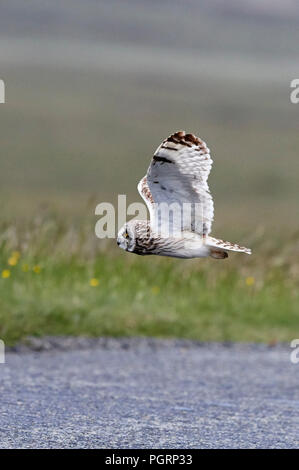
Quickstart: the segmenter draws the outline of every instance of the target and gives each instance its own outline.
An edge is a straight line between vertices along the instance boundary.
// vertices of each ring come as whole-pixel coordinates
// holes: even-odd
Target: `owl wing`
[[[140,182],[138,186],[139,192],[145,201],[149,210],[152,229],[162,232],[180,232],[184,230],[194,232],[202,236],[208,235],[211,231],[211,227],[214,213],[213,200],[210,193],[207,180],[211,169],[212,163],[208,148],[202,140],[192,134],[186,134],[183,130],[175,133],[162,142],[154,154],[146,175]]]

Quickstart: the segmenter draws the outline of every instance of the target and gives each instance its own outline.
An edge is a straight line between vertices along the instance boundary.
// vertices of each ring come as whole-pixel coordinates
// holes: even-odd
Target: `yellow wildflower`
[[[251,286],[255,284],[255,278],[251,276],[247,277],[245,281],[247,286]]]
[[[8,263],[10,266],[14,266],[18,263],[18,259],[16,257],[12,256],[8,259]]]
[[[90,286],[95,287],[97,287],[99,284],[99,280],[95,278],[91,278],[89,282]]]
[[[9,278],[11,274],[10,270],[6,269],[2,271],[2,278]]]
[[[33,272],[37,274],[39,274],[41,271],[41,267],[39,265],[35,265],[33,268]]]

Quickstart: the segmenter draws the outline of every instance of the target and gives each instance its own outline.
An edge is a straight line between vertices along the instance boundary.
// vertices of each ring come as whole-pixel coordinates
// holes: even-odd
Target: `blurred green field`
[[[45,203],[56,205],[58,212],[80,217],[87,202],[93,197],[95,204],[102,201],[116,201],[117,194],[127,194],[130,201],[139,200],[136,184],[145,173],[152,154],[163,138],[175,130],[182,128],[198,134],[208,142],[215,164],[210,177],[210,184],[216,203],[216,223],[227,224],[246,225],[249,231],[262,223],[275,230],[276,226],[287,224],[296,230],[297,194],[299,167],[298,152],[297,107],[289,103],[288,92],[277,85],[246,83],[241,85],[233,80],[220,84],[218,80],[201,78],[197,84],[190,77],[182,82],[178,79],[170,80],[165,77],[132,77],[109,75],[61,69],[57,71],[22,67],[20,75],[18,68],[6,69],[14,93],[0,110],[0,124],[3,136],[1,147],[0,199],[3,208],[1,217],[14,218],[26,215],[30,217]]]
[[[2,39],[0,51],[1,75],[6,84],[6,103],[0,107],[1,150],[0,197],[3,218],[10,219],[33,216],[45,202],[56,207],[58,213],[80,218],[88,201],[115,201],[117,194],[127,194],[131,201],[140,199],[135,186],[145,172],[152,154],[163,138],[181,128],[199,135],[208,142],[215,164],[209,180],[216,204],[216,224],[242,226],[251,231],[262,223],[271,231],[285,225],[297,230],[297,194],[299,168],[298,151],[298,107],[290,102],[290,82],[297,74],[298,17],[286,8],[264,16],[251,4],[253,17],[231,2],[228,13],[218,7],[217,2],[188,1],[188,7],[178,0],[169,8],[169,0],[164,0],[154,9],[148,1],[86,1],[84,7],[76,0],[78,10],[74,11],[69,0],[57,1],[41,6],[37,0],[31,0],[26,7],[18,0],[14,0],[3,9],[0,20]],[[27,25],[27,35],[21,25]]]

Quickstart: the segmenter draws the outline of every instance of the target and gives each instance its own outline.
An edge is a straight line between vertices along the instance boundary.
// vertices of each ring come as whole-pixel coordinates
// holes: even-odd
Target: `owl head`
[[[117,241],[118,246],[122,249],[129,252],[134,252],[135,248],[135,239],[136,239],[134,227],[130,222],[127,222],[121,229],[118,234]]]
[[[126,251],[140,255],[146,255],[153,254],[154,246],[153,241],[151,238],[150,225],[147,220],[136,220],[132,219],[132,220],[126,223],[121,229],[118,234],[117,241],[118,246]]]

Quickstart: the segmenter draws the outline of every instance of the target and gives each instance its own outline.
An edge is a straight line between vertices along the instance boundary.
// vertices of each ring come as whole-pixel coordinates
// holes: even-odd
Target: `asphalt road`
[[[290,362],[290,347],[284,346],[199,344],[181,341],[142,340],[133,338],[116,340],[48,339],[6,354],[6,364],[0,364],[0,448],[299,448],[299,366]]]

